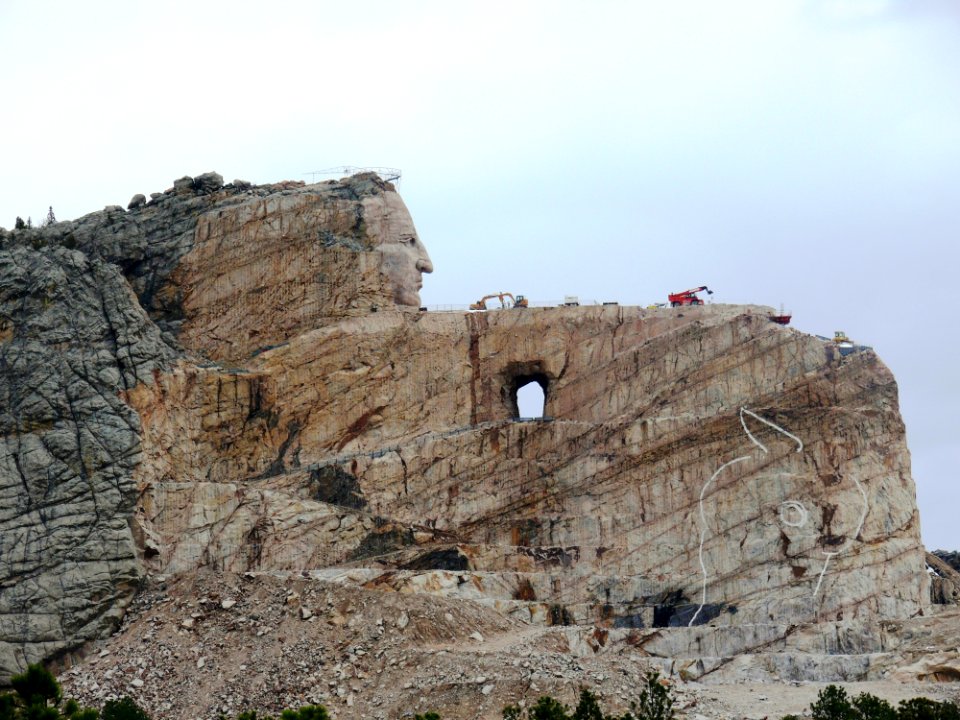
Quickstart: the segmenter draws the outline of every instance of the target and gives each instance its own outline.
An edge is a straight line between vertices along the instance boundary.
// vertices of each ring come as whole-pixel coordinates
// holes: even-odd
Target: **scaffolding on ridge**
[[[339,178],[359,173],[372,172],[376,174],[382,179],[388,182],[398,183],[401,177],[401,170],[396,168],[375,167],[337,166],[317,171],[310,171],[303,174],[311,176],[311,183],[315,183],[318,177],[322,178]]]

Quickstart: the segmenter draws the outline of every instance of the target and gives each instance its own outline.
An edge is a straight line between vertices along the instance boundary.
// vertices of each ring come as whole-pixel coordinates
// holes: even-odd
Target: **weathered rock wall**
[[[182,179],[149,201],[136,197],[127,212],[117,206],[48,227],[0,233],[0,567],[0,680],[32,662],[53,656],[115,629],[143,574],[143,559],[155,551],[133,518],[136,507],[183,506],[173,487],[154,496],[132,476],[142,457],[141,419],[124,400],[124,392],[155,385],[181,358],[192,357],[191,366],[245,357],[262,344],[283,342],[293,335],[376,305],[419,301],[397,292],[419,284],[419,274],[430,269],[405,208],[391,185],[370,174],[311,186],[294,183],[255,187],[239,182],[225,186],[217,174]],[[333,278],[345,280],[312,305],[289,288],[334,287]],[[223,486],[205,497],[190,489],[186,495],[215,506],[220,504]],[[229,463],[228,437],[205,450]],[[320,551],[313,554],[321,564],[341,557]],[[296,504],[276,510],[298,516]],[[246,258],[230,251],[246,244]],[[299,554],[287,535],[287,552]]]
[[[167,193],[40,230],[0,234],[0,498],[0,677],[111,631],[145,572],[184,575],[200,568],[297,572],[387,591],[428,593],[478,601],[527,622],[626,628],[717,626],[716,653],[734,654],[795,624],[903,618],[925,611],[930,593],[894,377],[868,348],[842,355],[836,345],[769,322],[769,309],[747,306],[646,309],[622,307],[534,308],[456,314],[418,312],[420,277],[433,268],[402,202],[390,185],[369,174],[319,185],[227,186],[211,174],[179,181]],[[516,389],[530,380],[546,388],[545,417],[531,422],[517,419]],[[661,644],[684,649],[693,641],[679,631]]]
[[[953,605],[960,604],[960,574],[955,567],[957,559],[956,553],[948,553],[944,551],[937,551],[926,554],[926,561],[931,580],[931,602],[940,605]]]
[[[144,419],[145,459],[139,470],[140,483],[156,486],[158,477],[186,484],[229,483],[232,488],[271,486],[283,492],[304,492],[319,471],[349,482],[352,494],[340,501],[408,529],[383,548],[395,551],[418,543],[414,529],[437,531],[462,547],[476,584],[488,583],[491,599],[532,601],[531,614],[565,601],[574,620],[671,625],[902,617],[918,612],[928,603],[914,494],[892,376],[869,350],[841,358],[834,345],[770,323],[764,309],[718,306],[680,311],[613,307],[500,311],[479,315],[382,313],[307,333],[252,360],[246,373],[230,376],[186,367],[128,395]],[[558,592],[536,590],[538,578],[512,577],[509,592],[493,589],[503,580],[481,574],[506,570],[519,548],[554,548],[576,559],[577,574],[593,577]],[[516,422],[516,381],[532,377],[546,384],[546,421]],[[168,513],[147,527],[160,538],[191,538],[191,523]],[[257,534],[282,547],[285,522],[262,522]],[[355,532],[337,541],[341,552],[363,541]],[[248,569],[278,567],[262,553]],[[204,553],[205,535],[192,541],[194,557]],[[436,539],[421,530],[424,555]],[[317,569],[307,555],[294,569]],[[553,572],[532,562],[524,571]],[[253,531],[252,512],[240,534]]]
[[[41,247],[14,247],[0,252],[0,307],[9,330],[0,342],[0,671],[0,678],[117,626],[142,574],[131,532],[132,507],[138,491],[132,472],[140,460],[140,419],[121,398],[118,391],[151,382],[151,374],[173,356],[156,327],[141,310],[119,270],[111,264],[62,247]]]

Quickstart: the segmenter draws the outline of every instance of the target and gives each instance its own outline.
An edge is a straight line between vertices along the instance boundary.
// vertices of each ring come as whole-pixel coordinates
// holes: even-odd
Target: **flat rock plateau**
[[[127,693],[160,718],[197,718],[323,702],[337,718],[390,718],[431,709],[453,718],[498,717],[505,704],[548,692],[572,702],[580,686],[595,688],[612,706],[627,707],[646,668],[656,668],[674,684],[682,717],[772,717],[805,709],[825,682],[843,682],[891,698],[960,696],[960,573],[924,550],[895,378],[870,348],[842,345],[771,322],[767,307],[723,305],[643,308],[616,305],[508,308],[481,312],[428,312],[418,306],[422,276],[434,267],[394,186],[371,173],[310,185],[293,182],[257,186],[209,174],[178,179],[170,190],[66,222],[0,234],[0,683],[32,662],[51,662],[62,674],[67,694],[92,704]],[[543,417],[519,418],[517,389],[533,381],[545,391]]]

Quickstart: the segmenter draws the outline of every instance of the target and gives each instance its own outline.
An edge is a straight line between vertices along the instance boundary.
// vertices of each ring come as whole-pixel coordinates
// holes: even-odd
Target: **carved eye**
[[[416,245],[416,238],[414,237],[409,237],[404,240],[405,243],[412,247]]]

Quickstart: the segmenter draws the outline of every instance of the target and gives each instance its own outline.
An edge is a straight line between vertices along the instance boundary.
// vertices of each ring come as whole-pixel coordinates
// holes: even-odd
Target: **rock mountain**
[[[706,676],[734,657],[776,647],[785,650],[765,671],[772,678],[864,674],[884,644],[882,624],[930,614],[932,597],[894,376],[869,348],[843,355],[834,343],[770,322],[768,307],[723,305],[648,309],[611,305],[436,314],[418,309],[421,275],[434,267],[394,186],[369,173],[313,185],[289,182],[260,187],[210,174],[178,180],[171,189],[71,221],[0,234],[0,680],[36,661],[62,657],[114,632],[144,583],[193,577],[197,572],[260,573],[407,597],[478,603],[516,623],[583,629],[581,644],[589,653],[620,642],[688,677]],[[516,390],[531,381],[545,390],[544,418],[519,419]],[[824,666],[805,659],[813,653],[859,658]],[[808,638],[790,652],[790,637]]]

